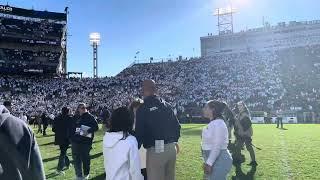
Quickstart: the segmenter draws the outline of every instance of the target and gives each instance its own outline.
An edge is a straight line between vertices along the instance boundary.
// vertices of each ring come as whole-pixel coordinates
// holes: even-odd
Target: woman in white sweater
[[[202,153],[204,161],[203,169],[205,174],[204,179],[213,180],[222,180],[227,179],[227,176],[230,171],[232,167],[232,158],[227,148],[229,139],[228,134],[228,129],[223,119],[222,114],[226,105],[225,103],[217,101],[212,100],[207,102],[203,110],[204,116],[210,120],[210,123],[203,129],[202,136]]]
[[[103,146],[104,164],[106,175],[106,180],[143,180],[143,176],[141,175],[140,160],[138,148],[138,144],[136,138],[130,134],[133,130],[133,125],[134,121],[132,116],[129,111],[126,107],[122,107],[117,109],[112,113],[110,125],[110,131],[106,132],[103,140]]]

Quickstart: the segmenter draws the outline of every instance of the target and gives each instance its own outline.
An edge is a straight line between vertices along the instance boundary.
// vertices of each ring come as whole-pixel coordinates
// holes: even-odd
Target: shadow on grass
[[[289,130],[285,128],[284,128],[280,128],[280,130]]]
[[[98,141],[94,141],[93,144],[99,143],[103,141],[104,140],[96,140]]]
[[[243,172],[241,166],[241,164],[236,164],[238,165],[234,165],[236,169],[236,175],[232,177],[232,180],[253,180],[255,179],[255,175],[257,166],[252,166],[250,170],[246,173]]]
[[[56,156],[54,157],[43,159],[43,163],[46,163],[52,161],[60,159],[59,158],[59,156]],[[94,159],[98,158],[103,155],[103,152],[101,152],[90,156],[91,159]],[[73,161],[73,160],[69,162],[73,164]],[[72,155],[68,154],[68,158],[69,157]]]
[[[46,179],[54,178],[55,177],[59,175],[60,174],[55,173],[57,172],[53,172],[51,173],[47,175],[46,174]]]
[[[43,163],[49,162],[55,160],[59,159],[59,156],[56,156],[54,157],[43,159]]]
[[[182,131],[182,135],[185,136],[201,136],[202,129],[198,129],[200,128],[197,129],[185,130]]]
[[[95,159],[103,155],[103,152],[101,152],[90,156],[91,159]]]
[[[69,168],[65,167],[64,168],[64,172],[66,170],[70,170],[68,169],[74,168],[74,161],[72,159],[68,159],[70,160],[70,164]],[[56,170],[57,168],[57,166],[55,166],[51,168],[50,167],[49,171]],[[57,161],[57,163],[58,163],[58,162]]]
[[[105,173],[104,173],[102,174],[101,174],[95,177],[91,178],[93,180],[105,180]]]
[[[54,145],[54,142],[50,142],[48,143],[47,143],[39,145],[39,146],[43,146]]]
[[[43,138],[52,137],[56,135],[54,134],[50,134],[48,135],[44,135],[46,136],[40,135],[36,138]]]
[[[200,125],[198,126],[197,124],[197,126],[187,127],[182,128],[182,130],[187,131],[193,129],[199,129],[200,127],[200,129],[204,126]]]

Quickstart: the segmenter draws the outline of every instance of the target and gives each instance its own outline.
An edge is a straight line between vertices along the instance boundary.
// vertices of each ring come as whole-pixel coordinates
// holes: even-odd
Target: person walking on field
[[[36,115],[35,119],[36,118],[35,120],[37,124],[38,130],[37,129],[37,134],[40,134],[38,133],[42,134],[43,130],[42,132],[42,119],[40,115],[38,115],[40,114]]]
[[[94,140],[94,134],[98,129],[98,124],[95,118],[91,115],[87,109],[86,105],[83,103],[79,104],[79,105],[77,109],[79,113],[79,117],[75,118],[76,122],[73,122],[72,131],[71,141],[72,145],[72,154],[74,162],[74,166],[77,179],[81,180],[84,179],[89,179],[90,167],[90,152],[92,148],[93,138]]]
[[[70,110],[67,106],[62,108],[62,113],[55,118],[53,125],[52,130],[55,134],[55,145],[59,145],[60,151],[60,155],[58,164],[57,169],[57,173],[61,174],[64,168],[69,168],[70,163],[69,159],[67,155],[67,151],[69,147],[70,143],[70,133],[72,122],[72,118],[70,114]]]
[[[149,180],[175,180],[176,156],[179,151],[178,141],[180,137],[180,130],[181,128],[179,122],[172,109],[171,105],[157,95],[156,96],[157,91],[155,83],[153,80],[144,80],[142,89],[143,89],[144,102],[137,111],[136,116],[136,124],[135,131],[139,146],[143,145],[147,150],[147,174]]]
[[[256,166],[258,165],[256,161],[255,154],[252,144],[253,129],[249,111],[247,107],[244,102],[241,101],[237,103],[237,112],[235,125],[236,147],[236,151],[234,155],[235,158],[241,157],[241,148],[242,150],[244,143],[246,146],[246,148],[249,152],[251,159],[250,166]],[[241,163],[241,160],[235,159],[235,163]]]
[[[46,136],[47,135],[46,130],[49,124],[49,119],[46,114],[47,113],[43,113],[41,117],[41,119],[43,127],[42,132],[43,136]]]
[[[223,102],[211,100],[207,102],[203,110],[204,117],[210,120],[210,123],[203,129],[202,134],[202,154],[204,162],[203,166],[204,172],[204,180],[226,180],[227,176],[230,171],[232,167],[232,159],[231,155],[227,149],[229,141],[228,132],[228,128],[223,117],[223,113],[227,105]]]
[[[278,129],[281,124],[281,129],[283,129],[283,121],[282,123],[283,118],[282,115],[278,115],[277,118],[277,127]]]

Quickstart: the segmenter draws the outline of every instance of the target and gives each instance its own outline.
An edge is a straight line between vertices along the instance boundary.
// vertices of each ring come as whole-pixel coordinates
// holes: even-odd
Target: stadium
[[[200,57],[178,57],[167,60],[151,58],[145,61],[135,62],[113,77],[82,78],[70,77],[75,72],[69,72],[67,67],[68,8],[63,12],[55,12],[32,10],[0,4],[0,102],[10,101],[12,105],[11,114],[21,118],[26,115],[30,124],[35,124],[43,113],[47,114],[52,120],[59,115],[62,107],[69,107],[73,110],[77,109],[78,104],[82,102],[86,103],[91,114],[99,119],[101,111],[106,108],[111,112],[120,107],[129,105],[135,98],[142,98],[141,91],[141,85],[145,79],[153,79],[158,89],[158,95],[170,103],[181,124],[187,123],[182,128],[184,150],[178,160],[177,179],[202,179],[201,170],[193,171],[202,165],[198,163],[188,164],[188,157],[193,153],[200,155],[198,151],[192,147],[199,144],[202,125],[208,122],[202,117],[202,109],[209,99],[214,99],[225,102],[228,106],[232,107],[240,101],[245,102],[250,112],[250,117],[259,141],[259,145],[273,157],[277,150],[286,159],[274,164],[267,160],[270,164],[258,166],[256,179],[316,179],[320,176],[315,172],[309,173],[308,167],[313,166],[315,171],[320,158],[319,152],[315,153],[308,152],[305,156],[310,156],[315,159],[314,164],[307,164],[300,173],[297,163],[305,159],[294,160],[288,159],[292,156],[279,151],[279,147],[288,151],[295,151],[298,147],[291,144],[287,146],[283,144],[283,138],[288,143],[292,143],[296,140],[304,145],[304,137],[311,141],[305,144],[304,148],[311,149],[320,145],[316,137],[316,129],[313,124],[320,124],[320,20],[280,22],[276,25],[271,25],[266,21],[262,27],[235,32],[231,29],[221,29],[217,35],[208,34],[207,36],[199,37],[201,53]],[[57,152],[52,142],[52,134],[51,130],[48,137],[36,136],[44,159],[46,179],[72,179],[74,172],[67,172],[66,177],[57,175],[52,172],[57,162]],[[276,123],[278,116],[282,118],[289,132],[280,132],[279,139],[275,140],[272,134],[279,134],[271,125],[265,125]],[[92,163],[96,167],[93,173],[93,179],[104,179],[103,159]],[[103,132],[99,132],[93,148],[95,158],[102,156],[101,147]],[[247,173],[239,176],[239,169],[235,169],[232,175],[239,179],[255,179],[250,173],[252,169],[244,168]],[[264,152],[257,151],[258,159],[269,158]],[[300,126],[305,132],[304,136],[296,135]],[[221,16],[232,15],[232,11],[216,15]],[[262,131],[270,131],[270,136],[264,136]],[[283,166],[282,162],[286,162],[287,169],[279,168]],[[185,174],[183,166],[188,170],[190,174]],[[202,158],[196,157],[191,160],[196,161]],[[281,170],[274,172],[273,167]],[[273,145],[273,139],[279,145]],[[187,140],[194,143],[188,145]],[[287,139],[294,136],[296,139]]]

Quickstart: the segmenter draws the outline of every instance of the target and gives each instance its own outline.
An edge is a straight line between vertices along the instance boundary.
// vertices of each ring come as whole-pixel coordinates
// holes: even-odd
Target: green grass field
[[[257,161],[259,165],[255,170],[246,165],[250,160],[249,154],[245,151],[246,161],[241,167],[237,169],[233,168],[229,177],[230,179],[237,174],[237,179],[294,179],[299,180],[320,179],[320,125],[286,125],[287,130],[276,129],[274,125],[254,125],[254,134],[253,143],[263,150],[256,151]],[[204,125],[192,125],[183,125],[182,134],[180,142],[181,152],[178,156],[177,169],[176,175],[178,180],[202,180],[202,159],[200,153],[200,146],[201,130]],[[50,130],[49,136],[45,137],[37,135],[37,140],[40,147],[45,168],[46,175],[48,179],[74,179],[74,169],[71,168],[65,172],[65,175],[56,175],[55,171],[58,161],[59,152],[58,147],[53,144],[53,134]],[[101,129],[97,134],[93,145],[91,167],[91,178],[96,180],[100,179],[104,179],[103,173],[104,173],[102,149],[102,139],[103,133]],[[71,150],[68,150],[69,157],[71,158]]]

